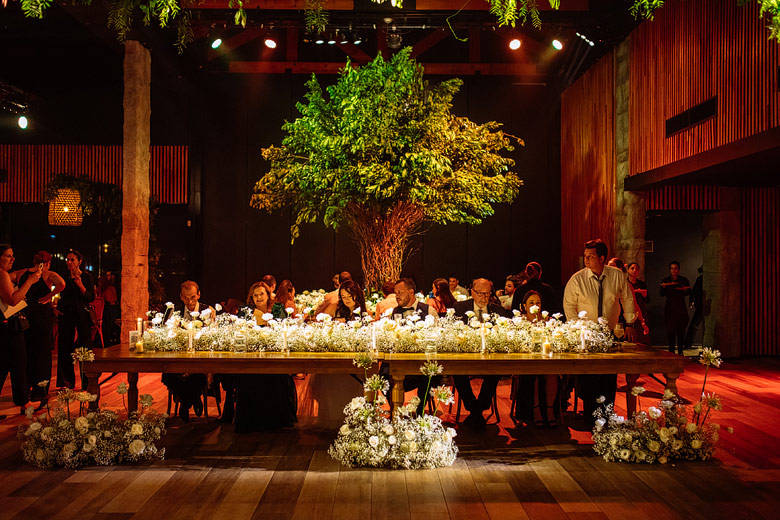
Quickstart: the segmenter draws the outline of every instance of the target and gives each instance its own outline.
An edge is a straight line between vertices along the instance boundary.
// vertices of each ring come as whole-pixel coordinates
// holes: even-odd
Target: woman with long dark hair
[[[358,283],[353,280],[348,280],[339,286],[339,299],[334,318],[341,321],[350,321],[356,318],[360,318],[363,313],[367,312],[365,298],[362,287]]]
[[[25,311],[30,323],[30,327],[25,333],[25,337],[27,352],[27,373],[28,385],[31,389],[30,397],[32,401],[40,401],[43,406],[47,399],[52,370],[52,354],[54,347],[54,329],[55,317],[51,299],[65,288],[66,283],[58,274],[50,270],[51,262],[51,255],[45,251],[39,251],[33,257],[33,267],[19,272],[19,283],[23,284],[29,277],[34,276],[35,271],[40,269],[40,279],[30,287],[27,293],[27,300],[28,306]],[[38,386],[42,381],[47,381],[46,385]]]
[[[95,288],[93,279],[90,273],[82,271],[83,257],[81,253],[75,250],[70,250],[66,256],[67,274],[64,278],[65,282],[57,308],[60,314],[58,321],[58,358],[57,387],[75,388],[75,374],[72,354],[76,348],[92,348],[92,322],[90,314],[90,304],[95,300]]]
[[[433,297],[428,299],[426,303],[436,311],[439,316],[446,316],[448,308],[454,308],[454,306],[456,301],[450,289],[448,280],[441,278],[436,278],[433,282],[432,286],[433,292]]]
[[[0,391],[10,371],[11,376],[13,403],[18,406],[22,407],[22,414],[28,401],[29,387],[27,381],[26,370],[27,360],[24,333],[25,328],[30,326],[22,309],[12,314],[11,308],[21,303],[25,298],[30,289],[41,277],[40,267],[35,269],[17,289],[15,286],[11,271],[14,261],[13,250],[9,244],[0,244],[0,300],[2,312],[0,316],[0,369]],[[5,419],[4,415],[0,419]]]

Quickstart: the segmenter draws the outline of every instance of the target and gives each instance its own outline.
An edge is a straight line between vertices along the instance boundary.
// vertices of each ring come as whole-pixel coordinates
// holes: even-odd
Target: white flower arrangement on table
[[[253,320],[221,313],[208,322],[195,325],[193,348],[198,351],[234,351],[237,333],[242,338],[241,349],[249,352],[282,351],[285,345],[290,352],[359,352],[373,349],[374,343],[380,352],[419,353],[425,352],[427,344],[434,343],[439,353],[478,353],[483,351],[483,337],[486,352],[505,353],[528,353],[541,352],[541,344],[534,337],[545,337],[550,341],[553,353],[582,352],[583,344],[588,352],[609,352],[613,347],[613,339],[605,320],[598,322],[581,319],[563,323],[558,314],[545,320],[529,321],[517,313],[511,318],[488,316],[483,325],[474,315],[466,324],[451,312],[438,319],[413,315],[397,321],[386,315],[375,323],[371,314],[355,315],[353,320],[346,323],[337,322],[327,315],[318,316],[316,320],[305,321],[302,314],[285,318],[273,318],[269,314],[266,327],[256,326]],[[161,312],[152,318],[152,326],[143,333],[144,351],[185,351],[188,347],[188,330],[183,327],[179,316],[175,313],[163,324]]]
[[[596,424],[593,432],[594,450],[608,461],[664,464],[674,459],[693,460],[707,460],[711,457],[719,439],[720,425],[711,421],[710,411],[721,411],[722,405],[720,397],[714,394],[705,394],[703,385],[700,400],[692,406],[685,406],[680,399],[667,389],[658,407],[649,407],[647,411],[637,411],[631,418],[615,415],[612,403],[595,410]],[[719,351],[705,348],[699,361],[707,368],[711,365],[718,367],[721,363]],[[644,392],[644,387],[633,387],[632,394],[637,397]],[[734,433],[730,426],[726,431]]]
[[[28,423],[19,426],[18,437],[23,440],[22,449],[24,460],[40,468],[61,467],[74,468],[90,465],[104,465],[117,464],[127,461],[151,461],[164,459],[165,449],[157,447],[156,443],[165,435],[165,414],[160,414],[151,409],[153,401],[151,394],[141,395],[141,411],[126,414],[123,419],[117,412],[107,410],[89,411],[87,404],[96,400],[97,395],[67,390],[58,394],[53,404],[47,404],[45,412],[36,416],[33,406],[26,408]],[[119,394],[126,393],[126,383],[121,383],[117,390]],[[41,381],[38,386],[45,386],[49,381]]]
[[[344,407],[345,420],[328,452],[332,457],[348,467],[360,466],[414,469],[450,466],[457,456],[458,449],[454,442],[455,429],[445,427],[436,413],[440,404],[449,404],[453,400],[451,388],[442,386],[432,389],[430,394],[437,404],[433,415],[424,414],[418,418],[415,413],[420,400],[416,396],[407,404],[396,410],[392,420],[382,406],[386,403],[385,393],[389,390],[389,382],[377,374],[367,377],[364,387],[368,397],[356,397]],[[421,371],[428,376],[428,385],[433,376],[442,373],[442,367],[432,360],[421,367]],[[353,363],[367,371],[373,362],[371,355],[359,354]]]

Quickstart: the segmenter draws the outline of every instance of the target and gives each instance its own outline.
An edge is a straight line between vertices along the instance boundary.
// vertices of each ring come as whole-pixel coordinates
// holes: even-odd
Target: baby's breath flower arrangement
[[[371,314],[357,315],[347,323],[336,322],[326,313],[306,322],[303,314],[275,320],[270,314],[265,327],[257,326],[253,320],[222,313],[211,319],[196,322],[201,324],[193,328],[193,348],[197,351],[226,351],[269,352],[285,351],[296,352],[364,352],[375,348],[382,352],[411,353],[424,353],[428,345],[435,344],[438,353],[528,353],[541,352],[541,344],[535,337],[548,337],[554,353],[607,352],[613,348],[612,336],[605,321],[595,322],[583,318],[563,323],[559,314],[544,320],[530,321],[519,315],[509,318],[492,315],[483,323],[474,317],[468,324],[450,313],[438,319],[413,315],[398,321],[387,315],[375,323]],[[163,324],[163,314],[157,313],[152,320],[152,326],[143,332],[144,351],[186,351],[189,346],[189,330],[183,327],[181,317],[176,312]]]
[[[612,403],[595,410],[596,423],[593,432],[594,450],[608,461],[663,464],[674,459],[693,460],[707,460],[711,457],[719,439],[720,425],[711,421],[710,412],[722,410],[721,398],[713,394],[704,394],[704,387],[700,400],[692,406],[687,406],[667,388],[657,408],[650,405],[647,411],[638,411],[629,419],[614,413]],[[718,351],[710,351],[700,359],[701,364],[719,366],[721,362]],[[642,386],[632,387],[632,395],[639,397],[645,390]],[[733,428],[726,428],[729,433],[733,433]]]
[[[96,401],[97,395],[65,389],[50,403],[42,414],[36,415],[32,405],[26,409],[27,424],[19,426],[18,437],[23,440],[22,451],[25,461],[40,468],[60,467],[75,468],[90,465],[110,465],[125,462],[162,460],[166,449],[157,447],[156,443],[165,435],[165,414],[159,414],[151,409],[153,400],[151,395],[145,394],[140,397],[141,409],[122,418],[115,412],[107,410],[88,411],[87,403]]]
[[[458,451],[453,439],[456,434],[454,429],[445,427],[437,415],[424,414],[418,418],[415,413],[420,400],[416,396],[407,404],[397,409],[391,420],[383,406],[386,402],[384,395],[389,389],[389,383],[377,374],[367,377],[364,387],[369,399],[363,396],[354,398],[344,409],[345,420],[328,452],[335,459],[347,466],[386,467],[412,469],[441,467],[451,465],[454,461]],[[448,404],[452,402],[452,391],[447,387],[438,387],[431,390],[438,411],[439,404]],[[431,378],[443,370],[436,362],[427,362],[420,368],[421,372]],[[370,357],[360,354],[355,359],[355,365],[367,369]]]

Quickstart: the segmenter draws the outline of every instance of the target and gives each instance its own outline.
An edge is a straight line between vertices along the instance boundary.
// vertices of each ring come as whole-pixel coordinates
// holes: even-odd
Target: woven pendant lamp
[[[58,189],[56,198],[49,203],[48,220],[49,224],[55,226],[81,226],[83,218],[83,209],[80,203],[80,195],[79,191],[71,189]]]

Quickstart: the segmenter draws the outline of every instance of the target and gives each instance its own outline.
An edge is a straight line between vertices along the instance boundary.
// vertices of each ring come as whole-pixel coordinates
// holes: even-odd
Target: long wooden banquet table
[[[677,394],[676,380],[684,370],[684,357],[643,345],[624,343],[619,351],[607,353],[562,353],[545,356],[540,353],[527,354],[453,353],[423,354],[379,353],[376,360],[388,363],[393,386],[392,399],[396,407],[404,404],[403,378],[407,375],[420,374],[419,368],[424,361],[434,359],[444,367],[444,373],[454,375],[569,374],[625,374],[627,381],[626,397],[628,413],[632,414],[636,407],[636,397],[630,392],[640,374],[663,373],[666,379],[666,388]],[[127,373],[129,411],[136,411],[138,404],[138,373],[220,373],[289,374],[302,373],[363,375],[363,370],[353,365],[354,352],[247,352],[243,353],[214,351],[180,352],[148,352],[141,354],[130,352],[128,344],[122,344],[103,349],[94,349],[95,360],[83,363],[82,370],[88,381],[88,391],[99,396],[90,406],[97,409],[100,395],[99,378],[102,372]],[[379,364],[375,363],[370,373],[377,373]]]

